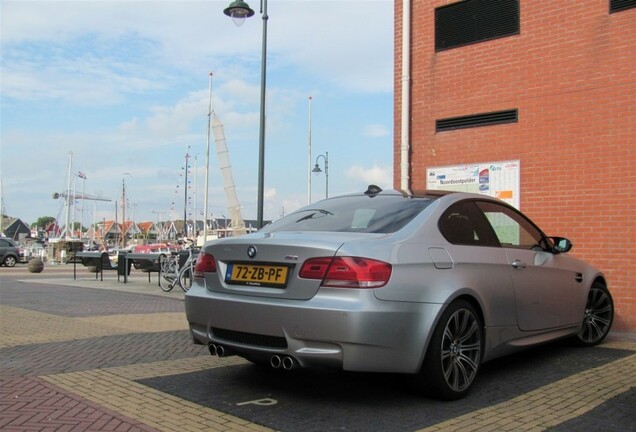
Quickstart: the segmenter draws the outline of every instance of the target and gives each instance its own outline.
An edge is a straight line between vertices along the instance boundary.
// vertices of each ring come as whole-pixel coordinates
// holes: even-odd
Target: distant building
[[[2,233],[4,237],[10,238],[18,241],[30,237],[31,233],[30,227],[18,218],[14,218],[10,217],[2,216],[3,220],[2,225],[3,229]]]
[[[138,229],[141,237],[145,240],[154,240],[158,239],[159,229],[158,231],[157,227],[154,222],[149,221],[147,222],[141,222],[137,224]]]

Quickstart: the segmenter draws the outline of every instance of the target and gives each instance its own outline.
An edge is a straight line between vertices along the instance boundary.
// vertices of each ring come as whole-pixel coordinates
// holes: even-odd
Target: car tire
[[[435,329],[426,354],[420,373],[420,387],[430,396],[444,400],[456,400],[465,396],[471,388],[478,373],[482,359],[483,341],[483,326],[476,310],[470,303],[464,300],[457,300],[449,305],[442,315]]]
[[[16,264],[17,260],[14,256],[8,255],[10,256],[6,256],[3,262],[3,264],[7,267],[14,267]]]
[[[598,344],[603,341],[609,332],[613,323],[614,311],[614,306],[612,297],[607,287],[602,282],[594,282],[588,294],[584,314],[583,322],[580,330],[574,340],[577,345],[582,346],[593,346]]]

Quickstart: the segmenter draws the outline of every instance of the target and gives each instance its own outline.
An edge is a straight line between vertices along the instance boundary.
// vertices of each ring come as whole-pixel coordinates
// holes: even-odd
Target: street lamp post
[[[328,198],[328,152],[325,152],[325,156],[321,154],[317,156],[314,168],[313,167],[312,172],[318,174],[322,172],[322,170],[320,167],[318,162],[321,157],[324,159],[325,173],[326,182],[325,193],[325,197]]]
[[[265,135],[265,109],[266,87],[266,64],[267,42],[267,23],[268,19],[267,8],[267,0],[261,0],[261,12],[263,24],[262,43],[261,78],[260,105],[259,147],[258,180],[257,213],[257,228],[262,228],[263,224],[264,179]],[[241,0],[235,0],[224,10],[224,14],[232,18],[236,25],[239,26],[243,23],[244,19],[253,16],[254,12],[249,5]]]

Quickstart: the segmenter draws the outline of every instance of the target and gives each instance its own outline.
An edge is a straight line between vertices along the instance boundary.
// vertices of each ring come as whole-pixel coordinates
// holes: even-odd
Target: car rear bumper
[[[442,308],[440,304],[382,301],[375,298],[372,290],[321,289],[315,297],[309,300],[286,300],[271,298],[224,294],[209,291],[199,283],[195,283],[186,294],[185,307],[191,333],[196,343],[222,345],[226,352],[233,352],[256,362],[268,362],[273,355],[292,357],[298,365],[305,367],[333,367],[353,371],[414,373],[418,371],[430,333]]]

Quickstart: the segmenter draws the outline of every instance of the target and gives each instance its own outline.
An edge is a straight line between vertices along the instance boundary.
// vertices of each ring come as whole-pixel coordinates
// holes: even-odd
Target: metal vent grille
[[[435,46],[437,51],[448,49],[460,46],[492,39],[518,34],[520,30],[519,0],[465,0],[435,9]]]
[[[272,348],[279,348],[283,349],[287,348],[287,343],[285,337],[278,337],[247,333],[217,328],[211,328],[212,332],[216,338],[232,342],[248,345]]]
[[[436,132],[447,131],[461,129],[511,123],[516,123],[518,120],[518,109],[510,110],[488,113],[471,115],[444,119],[436,120]]]
[[[610,0],[610,13],[618,12],[624,10],[636,7],[636,0]]]

